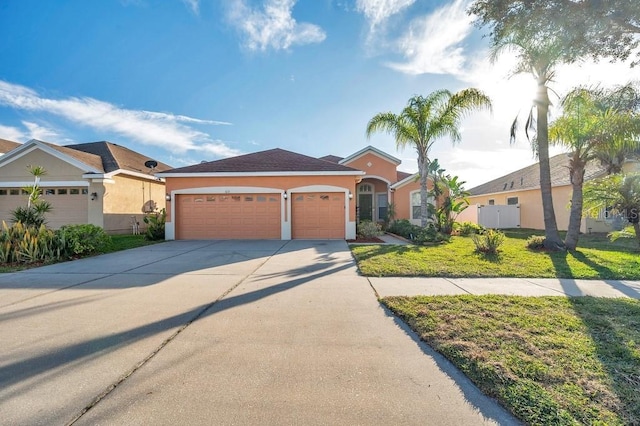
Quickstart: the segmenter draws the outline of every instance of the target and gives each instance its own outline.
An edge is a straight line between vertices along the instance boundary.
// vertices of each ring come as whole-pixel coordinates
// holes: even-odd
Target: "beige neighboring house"
[[[23,144],[19,144],[0,157],[0,221],[11,222],[11,210],[27,204],[27,198],[21,188],[33,184],[34,178],[29,172],[29,166],[43,166],[47,172],[40,182],[43,193],[42,197],[51,203],[54,209],[46,215],[48,226],[55,229],[67,224],[95,224],[111,234],[132,232],[134,223],[139,223],[142,228],[144,215],[165,208],[165,184],[163,179],[153,176],[157,172],[169,170],[171,166],[155,161],[149,162],[150,158],[126,148],[110,142],[98,142],[61,146],[33,139]]]
[[[0,156],[1,156],[10,151],[16,148],[22,144],[15,142],[3,139],[0,139]]]
[[[520,228],[535,229],[544,229],[544,222],[539,177],[539,164],[537,163],[470,189],[469,208],[456,218],[458,222],[470,221],[486,226],[498,228],[511,228],[515,214]],[[569,173],[569,154],[560,154],[550,158],[550,166],[552,181],[552,193],[555,213],[559,231],[568,229],[572,190]],[[615,221],[601,213],[595,218],[583,217],[580,231],[584,233],[599,232],[610,232],[613,228]],[[596,161],[590,161],[587,166],[585,172],[585,182],[605,175],[605,169]],[[637,171],[639,164],[635,161],[629,161],[623,165],[623,171]],[[496,223],[500,224],[500,214],[506,226],[495,226]]]
[[[273,149],[170,170],[157,175],[165,178],[170,201],[167,206],[166,239],[352,239],[356,237],[356,223],[364,220],[383,221],[392,201],[396,206],[396,218],[410,220],[419,224],[419,184],[414,175],[398,171],[400,160],[372,146],[368,146],[345,158],[334,156],[315,158],[282,149]]]

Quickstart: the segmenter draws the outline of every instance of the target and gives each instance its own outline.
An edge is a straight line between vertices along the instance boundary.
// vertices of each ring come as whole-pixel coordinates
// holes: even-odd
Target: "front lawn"
[[[451,242],[432,246],[403,246],[383,245],[351,246],[361,272],[367,276],[417,276],[440,277],[512,277],[535,278],[615,279],[640,279],[640,256],[634,243],[619,240],[614,243],[609,242],[604,236],[583,236],[578,250],[571,252],[554,252],[534,251],[526,248],[526,238],[532,232],[514,231],[508,233],[498,255],[484,255],[475,252],[475,247],[470,237],[452,237]]]
[[[640,425],[640,301],[631,299],[492,296],[385,297],[382,302],[409,325],[424,341],[451,361],[462,371],[486,394],[495,398],[516,416],[528,424],[568,425],[575,424]]]

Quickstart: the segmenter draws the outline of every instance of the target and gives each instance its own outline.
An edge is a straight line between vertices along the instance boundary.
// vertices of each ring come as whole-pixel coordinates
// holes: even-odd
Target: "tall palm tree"
[[[406,107],[398,115],[391,112],[378,113],[367,124],[366,132],[368,139],[373,133],[382,131],[393,135],[398,149],[404,149],[407,145],[411,145],[416,149],[418,158],[421,207],[420,211],[421,225],[426,227],[428,218],[427,197],[428,193],[427,188],[428,171],[430,162],[429,153],[435,141],[443,137],[450,137],[454,144],[462,139],[459,129],[461,120],[474,110],[491,109],[491,101],[484,93],[477,89],[470,88],[453,93],[447,90],[439,90],[431,93],[425,97],[417,95],[409,99]]]
[[[583,209],[583,188],[586,164],[602,155],[617,158],[640,148],[640,117],[632,110],[615,108],[611,106],[618,104],[617,100],[610,98],[620,94],[618,90],[614,91],[582,88],[575,88],[562,100],[563,114],[550,126],[549,133],[551,143],[564,146],[570,149],[569,173],[572,186],[571,208],[567,235],[564,242],[567,249],[574,250],[578,242]]]
[[[565,53],[555,38],[540,36],[536,38],[520,32],[513,32],[512,34],[494,42],[490,58],[494,61],[507,51],[515,54],[518,61],[513,74],[527,73],[533,76],[537,84],[537,93],[525,127],[525,130],[539,161],[541,194],[545,229],[545,247],[552,250],[563,249],[564,245],[559,234],[553,205],[550,168],[549,161],[548,120],[550,103],[548,86],[554,76],[554,67],[560,63],[566,62]],[[511,143],[515,142],[515,138],[518,122],[517,116],[511,128]],[[529,138],[528,130],[535,124],[535,137]],[[535,108],[535,119],[532,113]]]

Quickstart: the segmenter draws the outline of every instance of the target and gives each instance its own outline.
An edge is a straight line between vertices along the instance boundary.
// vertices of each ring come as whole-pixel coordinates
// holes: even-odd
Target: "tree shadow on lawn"
[[[567,260],[567,256],[571,256],[576,260],[597,272],[598,276],[594,279],[612,279],[618,276],[616,273],[609,268],[590,259],[578,250],[573,251],[561,251],[548,253],[554,267],[556,277],[561,278],[573,278],[573,272]]]
[[[580,295],[584,294],[574,279],[563,279],[560,283],[566,293],[579,295],[569,298],[575,312],[586,327],[595,345],[597,356],[610,379],[611,385],[619,401],[618,412],[624,416],[625,424],[640,424],[640,358],[632,352],[638,349],[640,338],[638,318],[640,318],[640,304],[631,299],[598,298]],[[590,260],[577,250],[573,252],[556,253],[551,258],[557,270],[571,270],[566,261],[566,256],[570,255],[596,270],[601,274],[612,274],[611,270]],[[606,282],[611,286],[632,297],[638,298],[638,292],[618,282]],[[623,327],[630,330],[628,334],[621,333]],[[619,321],[622,317],[625,312],[624,321]]]
[[[354,256],[357,261],[365,261],[377,256],[384,255],[392,253],[398,255],[402,255],[413,252],[419,252],[423,249],[428,247],[424,246],[408,245],[404,245],[400,246],[396,245],[379,245],[375,246],[354,246],[357,247],[365,247],[363,248],[373,247],[373,249],[363,253],[361,252]],[[349,246],[351,247],[353,254],[353,246]]]

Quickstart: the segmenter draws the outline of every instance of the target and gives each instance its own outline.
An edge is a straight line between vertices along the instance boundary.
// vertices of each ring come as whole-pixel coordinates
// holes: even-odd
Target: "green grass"
[[[159,243],[165,240],[155,241],[145,240],[144,235],[118,234],[116,235],[111,235],[110,242],[104,249],[97,253],[94,253],[89,256],[92,256],[135,248]],[[43,266],[43,263],[34,263],[32,264],[0,264],[0,273],[7,273],[36,267]]]
[[[462,371],[486,394],[495,398],[517,417],[529,424],[567,425],[572,424],[640,424],[640,301],[631,299],[492,296],[385,297],[382,302],[409,325],[423,340],[451,361]]]
[[[621,239],[612,244],[603,236],[589,235],[581,237],[580,246],[577,251],[559,252],[534,251],[526,248],[526,239],[535,233],[529,230],[507,231],[506,238],[497,255],[484,255],[475,252],[475,247],[470,237],[452,237],[451,242],[432,246],[419,246],[367,245],[351,247],[361,272],[367,276],[419,276],[442,277],[512,277],[537,278],[615,279],[640,279],[640,256],[635,242]]]

